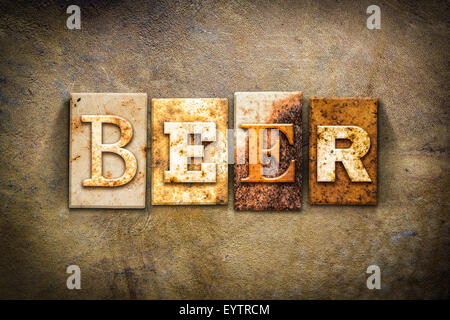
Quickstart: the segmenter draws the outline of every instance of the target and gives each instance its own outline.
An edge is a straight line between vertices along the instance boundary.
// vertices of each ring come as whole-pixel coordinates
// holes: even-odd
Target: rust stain
[[[146,156],[147,152],[147,145],[143,145],[141,148],[141,151],[144,156]]]
[[[71,130],[74,132],[79,131],[83,131],[81,122],[79,118],[73,118],[71,121]]]

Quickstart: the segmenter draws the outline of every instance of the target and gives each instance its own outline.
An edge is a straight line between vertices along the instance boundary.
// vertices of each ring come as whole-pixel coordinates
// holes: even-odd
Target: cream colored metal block
[[[198,205],[223,204],[227,203],[228,191],[227,136],[228,118],[228,106],[227,99],[152,99],[152,205]]]
[[[69,208],[145,208],[147,131],[147,95],[143,93],[72,93],[70,103],[70,137],[69,180]]]

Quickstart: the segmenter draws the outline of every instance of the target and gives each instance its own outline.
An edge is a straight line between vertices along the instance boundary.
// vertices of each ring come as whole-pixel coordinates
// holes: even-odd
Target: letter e
[[[374,289],[381,289],[381,274],[379,266],[375,265],[370,265],[367,269],[366,273],[371,274],[368,278],[367,281],[367,288],[371,290]]]
[[[72,290],[73,289],[81,289],[81,272],[79,266],[75,265],[71,265],[67,267],[66,272],[66,273],[71,274],[67,279],[66,284],[68,289]]]

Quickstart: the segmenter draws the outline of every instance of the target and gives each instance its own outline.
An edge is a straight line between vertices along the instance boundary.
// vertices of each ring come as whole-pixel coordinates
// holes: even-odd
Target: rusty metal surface
[[[153,205],[196,205],[227,204],[228,198],[227,130],[228,126],[228,99],[215,98],[211,99],[199,99],[152,99],[152,128],[151,132],[152,148],[152,172],[151,189]],[[181,163],[194,157],[201,161],[201,168],[189,168],[188,163]],[[187,137],[195,133],[201,133],[200,142],[194,147]],[[191,158],[187,158],[189,149],[200,153],[188,154]],[[207,142],[206,146],[201,144]]]
[[[309,299],[313,298],[396,299],[449,298],[449,227],[450,171],[448,130],[449,116],[448,63],[450,59],[448,5],[442,2],[376,1],[381,9],[381,30],[367,30],[365,10],[371,2],[339,1],[151,1],[81,1],[81,30],[66,30],[66,7],[59,1],[4,1],[0,3],[0,233],[2,247],[0,257],[0,297],[5,298],[48,298],[65,299],[88,298],[198,298]],[[302,175],[303,193],[302,209],[296,212],[238,212],[233,209],[232,179],[230,174],[227,206],[149,206],[144,210],[68,209],[69,92],[145,92],[149,98],[188,97],[228,97],[230,128],[234,118],[233,93],[239,91],[292,91],[303,91],[303,159],[308,159],[308,128],[309,96],[369,96],[379,98],[378,123],[378,201],[376,206],[311,206],[308,202],[308,164],[304,161]],[[81,268],[81,290],[67,290],[65,269],[74,263]],[[367,290],[365,269],[374,263],[381,268],[381,290]],[[150,179],[147,175],[147,202],[150,198]]]
[[[309,198],[311,204],[366,204],[375,205],[377,201],[377,125],[378,102],[377,98],[352,97],[344,98],[338,98],[310,97],[309,136]],[[362,129],[367,133],[370,140],[370,147],[361,159],[364,168],[367,172],[370,178],[371,182],[356,182],[351,180],[342,162],[335,162],[335,181],[331,182],[323,182],[318,178],[317,145],[320,139],[324,139],[318,133],[318,126],[356,126]],[[353,142],[350,146],[336,146],[340,149],[346,149],[354,146]],[[322,131],[322,136],[326,133]]]
[[[68,203],[71,208],[144,208],[146,204],[146,177],[147,165],[146,161],[147,149],[147,95],[143,93],[71,93],[70,98],[69,177],[69,196]]]
[[[234,210],[297,210],[301,209],[302,186],[302,92],[236,92],[235,97],[235,133],[236,139],[234,173]],[[253,136],[257,136],[254,140],[259,141],[255,146],[260,146],[261,135],[264,133],[269,136],[269,132],[261,132],[250,125],[261,125],[268,124],[276,124],[291,125],[292,134],[288,134],[287,128],[283,134],[280,126],[277,141],[279,141],[279,151],[275,154],[280,160],[276,162],[276,166],[264,175],[252,173],[254,171],[260,171],[268,165],[262,166],[262,157],[256,161],[251,160],[255,155],[259,155],[261,151],[259,147],[255,148],[251,147]],[[277,178],[282,179],[287,177],[290,182],[272,182]],[[273,180],[264,182],[264,178],[269,178]]]

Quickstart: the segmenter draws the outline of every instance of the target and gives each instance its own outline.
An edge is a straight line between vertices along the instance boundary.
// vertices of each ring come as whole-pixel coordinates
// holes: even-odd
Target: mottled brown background
[[[198,1],[194,2],[82,1],[59,2],[39,1],[34,4],[18,1],[0,1],[0,298],[151,298],[265,298],[269,299],[342,298],[449,298],[449,141],[447,132],[449,119],[449,10],[447,2],[372,1]],[[145,210],[68,210],[69,92],[147,92],[150,97],[225,97],[229,99],[229,124],[233,123],[233,91],[286,91],[303,90],[303,133],[307,133],[308,100],[310,96],[371,96],[380,98],[379,117],[378,205],[374,207],[350,206],[310,206],[307,202],[307,160],[303,168],[303,209],[298,212],[233,212],[231,187],[228,206],[187,207],[149,207]],[[82,290],[67,290],[65,268],[72,264],[80,265],[82,273]],[[382,30],[367,30],[365,10],[370,3],[381,6]],[[82,6],[82,30],[66,30],[67,4]],[[366,289],[366,267],[372,264],[380,265],[382,272],[382,290]],[[149,173],[147,184],[147,204],[150,192]]]

